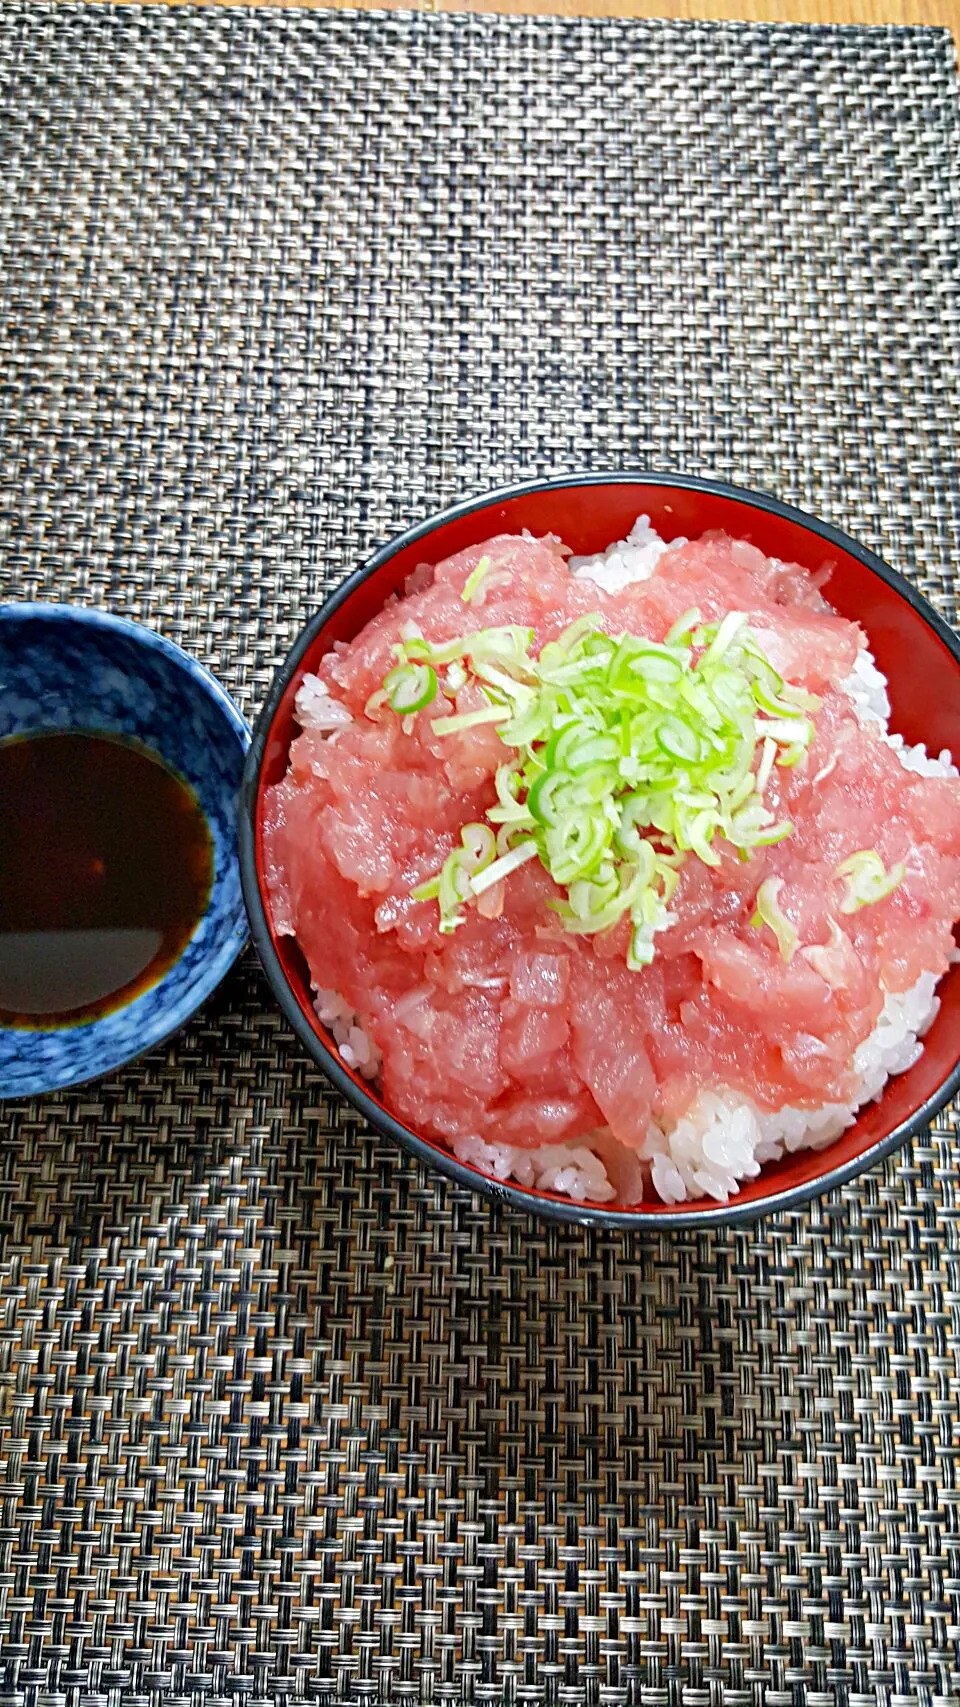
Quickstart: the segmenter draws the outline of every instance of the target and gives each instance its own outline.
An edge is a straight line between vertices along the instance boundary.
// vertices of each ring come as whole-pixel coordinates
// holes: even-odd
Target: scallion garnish
[[[799,939],[797,930],[779,907],[779,895],[783,886],[781,878],[771,877],[760,884],[756,899],[756,910],[750,923],[759,930],[766,924],[776,938],[783,960],[789,963],[797,949]]]
[[[437,692],[437,676],[431,664],[422,662],[403,662],[390,672],[384,680],[383,687],[390,708],[400,716],[406,716],[422,710],[432,702]]]
[[[491,559],[484,554],[480,559],[465,581],[461,595],[462,602],[469,604],[473,601],[482,582],[491,567]]]
[[[879,854],[874,850],[862,850],[853,854],[837,866],[837,875],[845,880],[845,897],[840,903],[841,914],[849,915],[868,905],[876,904],[894,892],[904,880],[906,869],[904,862],[899,862],[887,871]]]
[[[515,625],[490,628],[435,646],[416,633],[394,648],[399,663],[383,683],[391,708],[403,715],[429,704],[437,690],[437,671],[447,668],[447,688],[479,685],[487,704],[433,720],[432,733],[445,737],[490,722],[510,755],[495,774],[497,799],[483,824],[470,825],[438,874],[413,892],[416,899],[437,900],[445,933],[463,923],[464,907],[536,856],[564,894],[551,905],[572,934],[604,932],[628,917],[631,927],[628,963],[635,970],[651,963],[656,933],[674,921],[669,906],[683,861],[690,855],[718,867],[724,843],[743,858],[792,834],[790,821],[778,820],[763,799],[775,766],[801,762],[814,736],[815,697],[784,682],[760,647],[743,614],[735,612],[708,626],[694,609],[676,621],[663,643],[630,634],[607,635],[597,615],[582,617],[532,656],[533,631]],[[756,922],[770,926],[786,960],[796,948],[795,934],[776,903],[780,881],[768,879],[758,890]],[[848,874],[856,894],[879,900],[876,872],[861,865]],[[472,594],[486,570],[482,558],[463,589]],[[894,888],[900,877],[882,871],[884,882]]]

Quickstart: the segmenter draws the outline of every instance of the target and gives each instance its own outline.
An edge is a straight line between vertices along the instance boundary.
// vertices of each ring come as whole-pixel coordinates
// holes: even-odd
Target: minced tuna
[[[349,646],[339,645],[302,684],[287,776],[270,791],[266,820],[266,869],[276,929],[297,935],[318,995],[318,1010],[350,1065],[378,1082],[383,1101],[402,1121],[485,1171],[594,1201],[726,1197],[784,1149],[831,1141],[887,1077],[917,1056],[916,1036],[935,1011],[934,985],[949,963],[960,905],[960,783],[947,755],[931,760],[886,734],[887,704],[861,629],[832,611],[810,573],[720,534],[664,547],[645,522],[600,558],[578,563],[555,540],[501,535],[440,562],[420,590],[388,605]],[[453,676],[423,708],[401,716],[382,697],[400,645],[414,632],[436,647],[481,626],[532,629],[531,656],[588,616],[605,632],[663,642],[692,606],[706,625],[740,611],[776,672],[815,707],[812,736],[798,763],[771,766],[765,799],[772,817],[793,827],[783,839],[742,852],[717,837],[715,865],[687,853],[645,966],[629,964],[630,920],[595,935],[571,934],[554,906],[564,891],[533,857],[465,907],[456,927],[443,932],[437,899],[415,896],[495,804],[505,745],[490,721],[438,733],[433,724],[485,705],[478,681]],[[861,871],[893,875],[877,899],[862,900],[844,872]]]

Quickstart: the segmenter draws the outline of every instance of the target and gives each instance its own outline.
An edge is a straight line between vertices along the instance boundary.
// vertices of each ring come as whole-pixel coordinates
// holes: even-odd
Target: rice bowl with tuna
[[[729,1197],[785,1152],[830,1145],[885,1082],[917,1060],[960,915],[960,783],[947,753],[932,757],[889,733],[886,692],[860,629],[831,610],[814,575],[721,534],[664,543],[641,518],[628,540],[589,560],[571,559],[559,541],[504,534],[417,573],[408,591],[301,681],[288,775],[267,791],[263,864],[275,931],[295,935],[310,967],[318,1013],[346,1061],[402,1120],[485,1174],[598,1205]]]

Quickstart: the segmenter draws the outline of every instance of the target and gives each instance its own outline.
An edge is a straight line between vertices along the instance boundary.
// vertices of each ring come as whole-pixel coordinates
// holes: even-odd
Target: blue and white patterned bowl
[[[0,1029],[0,1098],[53,1091],[110,1072],[152,1047],[181,1027],[221,980],[243,946],[247,933],[236,847],[237,797],[251,731],[233,701],[204,667],[158,633],[98,610],[55,604],[0,604],[0,739],[33,731],[83,729],[132,736],[153,750],[194,787],[210,826],[214,844],[214,877],[208,908],[181,956],[160,981],[124,1007],[100,1019],[59,1030]]]

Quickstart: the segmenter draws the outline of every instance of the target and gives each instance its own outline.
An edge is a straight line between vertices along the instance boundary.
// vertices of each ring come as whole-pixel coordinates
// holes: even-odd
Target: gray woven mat
[[[833,1199],[750,1231],[638,1241],[513,1220],[427,1177],[363,1130],[302,1055],[249,960],[178,1040],[106,1084],[5,1112],[0,1129],[0,1699],[5,1707],[267,1707],[297,1703],[822,1703],[960,1702],[960,1228],[954,1120]],[[627,464],[709,471],[769,487],[854,530],[953,611],[960,546],[958,503],[957,84],[946,34],[397,15],[11,6],[0,11],[0,528],[4,594],[96,601],[158,625],[211,662],[252,712],[303,617],[376,542],[442,501],[524,473]]]

